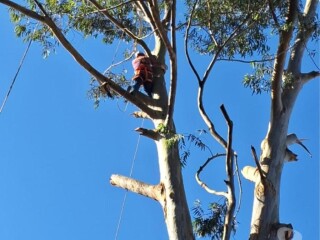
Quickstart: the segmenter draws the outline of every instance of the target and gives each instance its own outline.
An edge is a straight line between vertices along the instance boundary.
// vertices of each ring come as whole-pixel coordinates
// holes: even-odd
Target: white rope
[[[125,194],[123,199],[121,208],[118,222],[116,231],[114,240],[117,240],[118,235],[120,228],[123,215],[124,209],[126,203],[127,193],[128,195],[128,190],[126,190]],[[141,135],[139,134],[135,150],[133,157],[130,170],[129,177],[132,177],[134,166],[136,158],[137,155],[140,142]],[[143,127],[144,121],[144,119],[142,119],[141,127]]]

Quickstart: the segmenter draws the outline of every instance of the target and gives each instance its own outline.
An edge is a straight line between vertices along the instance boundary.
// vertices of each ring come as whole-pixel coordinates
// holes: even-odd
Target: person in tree
[[[152,97],[153,87],[153,83],[155,75],[154,73],[155,69],[160,67],[164,72],[166,69],[166,67],[145,55],[145,54],[141,52],[137,52],[135,56],[135,58],[132,62],[132,64],[134,71],[134,75],[132,79],[136,83],[132,86],[134,87],[129,87],[130,94],[131,93],[135,91],[138,91],[141,85],[143,85],[145,92],[149,95],[147,96]]]

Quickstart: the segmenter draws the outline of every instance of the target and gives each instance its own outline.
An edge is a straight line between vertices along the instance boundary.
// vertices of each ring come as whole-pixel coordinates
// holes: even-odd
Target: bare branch
[[[239,194],[238,199],[239,197],[238,206],[238,207],[235,214],[235,219],[240,210],[242,201],[242,193],[243,195],[242,186],[242,182],[240,177],[240,173],[238,172],[240,172],[238,164],[238,157],[236,153],[234,153],[235,160],[235,164],[236,168],[235,171],[236,173],[239,186]]]
[[[189,19],[187,24],[185,36],[184,42],[185,52],[187,59],[189,65],[194,73],[199,84],[199,86],[201,82],[201,78],[192,61],[189,54],[188,47],[189,33],[192,21],[193,13],[194,15],[195,8],[198,2],[199,1],[195,1],[194,5],[193,5]]]
[[[233,171],[234,173],[234,154],[232,148],[233,125],[233,123],[230,118],[223,104],[222,106],[221,104],[220,108],[227,122],[228,128],[227,152],[226,161],[226,165],[227,179],[226,184],[228,189],[227,194],[227,200],[228,198],[227,207],[227,211],[224,224],[223,239],[226,240],[230,239],[230,237],[233,227],[233,222],[234,214],[236,203],[235,193],[234,178]]]
[[[255,148],[252,146],[251,145],[251,150],[254,160],[259,172],[261,180],[264,180],[265,177],[263,172],[261,168],[261,166],[258,159]]]
[[[226,198],[228,197],[226,192],[218,191],[216,191],[208,187],[200,178],[200,174],[203,170],[209,163],[211,161],[218,157],[225,156],[227,155],[225,154],[217,154],[207,159],[207,161],[202,165],[200,167],[196,173],[195,177],[198,184],[208,192],[208,193],[217,195],[218,196],[222,196]]]
[[[168,109],[165,121],[165,125],[168,126],[169,122],[173,121],[172,120],[174,110],[176,94],[177,84],[177,62],[176,55],[174,54],[170,59],[170,70],[171,68],[170,75],[170,85],[168,101]],[[171,15],[171,37],[172,51],[176,54],[176,32],[175,28],[176,22],[176,0],[172,0],[171,3],[171,11],[170,9]]]
[[[122,188],[141,195],[148,197],[157,201],[161,201],[161,191],[162,187],[160,184],[156,185],[151,185],[134,179],[119,175],[111,175],[110,180],[110,184],[117,187]]]

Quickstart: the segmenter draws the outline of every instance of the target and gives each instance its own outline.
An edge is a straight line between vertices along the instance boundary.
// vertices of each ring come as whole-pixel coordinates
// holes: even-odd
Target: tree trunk
[[[272,91],[271,95],[272,103],[271,116],[267,135],[261,145],[262,152],[260,159],[261,168],[264,172],[264,176],[258,179],[255,185],[253,209],[251,223],[250,240],[282,240],[291,239],[292,235],[292,224],[283,224],[279,222],[280,186],[281,177],[286,148],[286,140],[290,117],[297,97],[304,84],[311,79],[320,75],[320,72],[301,73],[301,64],[305,47],[314,29],[313,23],[318,3],[318,0],[307,0],[305,6],[303,16],[300,20],[301,25],[294,40],[295,44],[291,50],[291,54],[288,62],[288,66],[285,74],[283,76],[285,57],[282,53],[287,52],[289,44],[291,40],[290,34],[284,32],[280,39],[278,51],[272,83]],[[287,25],[293,27],[296,22],[295,15],[298,10],[297,3],[291,0],[287,20],[290,20]]]
[[[286,146],[286,140],[290,116],[299,91],[301,90],[302,86],[301,82],[295,82],[295,86],[291,90],[287,90],[283,92],[282,96],[291,99],[283,105],[283,109],[271,117],[268,132],[266,137],[261,144],[261,148],[262,152],[260,158],[260,165],[265,175],[255,183],[254,198],[253,209],[251,223],[250,240],[279,240],[279,229],[287,225],[279,222],[280,187],[281,177],[284,161]]]
[[[161,194],[162,198],[161,204],[163,208],[164,216],[170,240],[188,240],[194,239],[192,228],[191,220],[185,194],[181,171],[181,167],[177,143],[171,139],[166,139],[164,138],[156,142],[158,153],[160,176],[160,183],[163,187]]]

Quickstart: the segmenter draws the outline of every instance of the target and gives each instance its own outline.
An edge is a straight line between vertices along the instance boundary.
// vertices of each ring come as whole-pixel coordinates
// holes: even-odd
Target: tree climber
[[[138,52],[135,54],[135,58],[132,62],[132,64],[134,71],[134,75],[132,79],[132,80],[136,81],[132,88],[131,85],[128,89],[129,92],[132,93],[139,90],[140,86],[143,85],[145,92],[149,95],[147,96],[152,97],[154,76],[155,77],[159,77],[160,76],[154,74],[154,73],[157,69],[155,68],[159,68],[162,70],[164,75],[166,68],[167,67],[162,64],[161,64],[145,55],[144,53]]]

